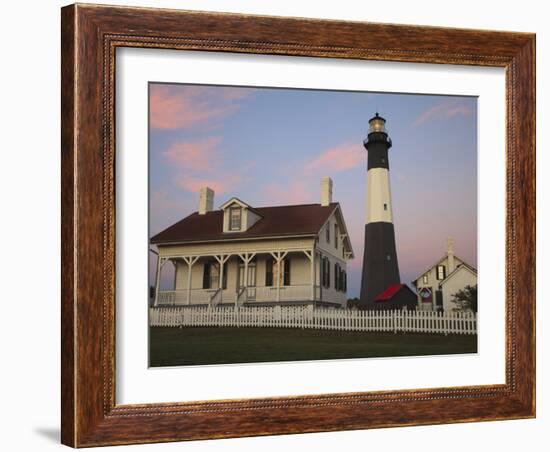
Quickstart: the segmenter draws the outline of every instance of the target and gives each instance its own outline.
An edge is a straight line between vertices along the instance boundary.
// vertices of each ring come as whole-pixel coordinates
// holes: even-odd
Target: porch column
[[[244,265],[244,283],[246,296],[246,300],[248,297],[249,278],[248,271],[249,265],[252,260],[256,255],[255,251],[254,253],[249,253],[239,254],[240,259],[243,261]],[[236,300],[237,304],[238,300]]]
[[[195,262],[198,260],[199,256],[190,256],[186,257],[183,257],[183,260],[187,263],[188,267],[187,289],[187,305],[190,305],[191,298],[192,282],[192,268]]]
[[[319,259],[319,284],[320,290],[319,295],[319,301],[323,301],[323,283],[324,285],[323,278],[324,278],[323,271],[323,255],[319,252],[320,253],[316,253]]]
[[[158,304],[158,300],[159,288],[160,278],[161,268],[163,257],[162,259],[159,255],[157,258],[157,267],[156,274],[155,289],[154,304],[155,308]]]
[[[315,302],[315,265],[314,267],[315,261],[315,250],[313,249],[311,250],[305,250],[303,251],[310,261],[310,272],[311,294],[311,300]]]
[[[227,261],[231,255],[230,254],[226,255],[221,254],[223,255],[216,255],[214,256],[220,266],[219,277],[220,300],[220,303],[224,302],[223,301],[223,287],[224,269],[224,265]]]
[[[277,251],[275,252],[271,252],[270,254],[272,255],[276,262],[277,268],[277,284],[276,301],[279,302],[280,300],[280,290],[281,268],[281,262],[288,253],[288,252]]]
[[[248,269],[249,259],[248,254],[245,254],[244,257],[244,280],[245,292],[247,293],[248,288],[249,284],[248,277]]]
[[[311,280],[311,284],[312,288],[311,287],[312,295],[312,301],[315,301],[316,294],[315,283],[315,254],[316,254],[314,249],[312,249],[311,254],[311,267],[310,272],[311,272],[310,276]]]
[[[281,260],[280,258],[276,260],[277,270],[277,284],[276,301],[279,302],[280,300],[280,280]]]

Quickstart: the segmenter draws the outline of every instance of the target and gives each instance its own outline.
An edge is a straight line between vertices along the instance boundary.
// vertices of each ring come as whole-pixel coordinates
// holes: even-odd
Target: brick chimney
[[[450,274],[455,269],[454,248],[454,241],[452,238],[448,238],[447,241],[447,248],[448,268],[448,273],[446,274]]]
[[[326,206],[330,205],[331,202],[332,204],[332,194],[333,182],[331,178],[327,176],[321,178],[321,204],[322,206]]]
[[[200,188],[199,197],[199,214],[202,215],[213,210],[214,198],[215,193],[211,188],[207,187]]]

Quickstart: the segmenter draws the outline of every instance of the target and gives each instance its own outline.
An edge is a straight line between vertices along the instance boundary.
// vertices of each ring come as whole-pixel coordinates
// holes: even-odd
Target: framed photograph
[[[523,418],[535,417],[535,38],[533,34],[76,4],[62,8],[62,443],[78,447]]]

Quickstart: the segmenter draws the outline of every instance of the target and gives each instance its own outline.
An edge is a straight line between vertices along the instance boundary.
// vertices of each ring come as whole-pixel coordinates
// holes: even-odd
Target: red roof
[[[277,236],[308,235],[316,235],[337,207],[338,203],[332,203],[328,206],[322,206],[318,204],[284,206],[266,207],[258,207],[253,209],[261,218],[245,232],[223,233],[223,211],[219,210],[200,215],[196,212],[190,215],[154,236],[149,241],[153,244],[162,244],[220,240],[229,239],[241,239]]]
[[[401,290],[405,285],[406,284],[393,284],[395,285],[391,285],[382,292],[377,296],[376,296],[374,301],[387,301],[389,300]]]

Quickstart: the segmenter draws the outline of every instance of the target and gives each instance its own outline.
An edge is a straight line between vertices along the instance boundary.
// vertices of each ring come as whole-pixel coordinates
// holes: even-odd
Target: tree
[[[456,311],[467,311],[469,310],[477,313],[478,309],[477,289],[477,285],[472,286],[468,284],[465,288],[460,290],[453,295],[451,301],[456,304],[456,308],[453,309]]]
[[[359,298],[355,297],[347,300],[347,308],[353,309],[357,309],[359,305]]]

